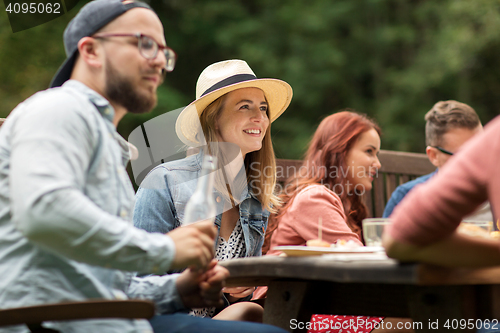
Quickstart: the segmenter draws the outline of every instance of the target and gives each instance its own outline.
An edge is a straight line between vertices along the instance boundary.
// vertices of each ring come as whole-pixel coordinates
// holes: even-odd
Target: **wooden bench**
[[[435,168],[428,159],[426,154],[418,153],[399,152],[395,151],[381,150],[379,154],[379,159],[382,165],[378,172],[378,174],[373,183],[373,189],[365,194],[365,202],[368,206],[371,217],[381,217],[383,213],[385,206],[395,188],[399,185],[423,175],[433,172]],[[298,170],[302,164],[302,160],[277,159],[277,181],[281,184],[285,183],[287,178],[294,175],[294,172]]]
[[[87,301],[47,304],[38,305],[18,308],[0,309],[0,328],[6,326],[25,324],[31,332],[57,332],[53,330],[45,329],[41,326],[43,322],[50,321],[60,321],[89,319],[106,318],[124,318],[129,319],[140,318],[149,319],[153,317],[155,312],[154,303],[148,300],[85,300]]]

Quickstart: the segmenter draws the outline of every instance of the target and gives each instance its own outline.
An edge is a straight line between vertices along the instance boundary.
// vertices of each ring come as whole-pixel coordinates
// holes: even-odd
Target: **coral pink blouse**
[[[285,214],[279,219],[279,223],[277,228],[272,235],[269,255],[277,254],[280,252],[272,249],[273,247],[283,245],[305,245],[307,240],[318,239],[318,223],[320,216],[322,219],[322,239],[328,242],[333,243],[340,239],[347,241],[351,240],[361,246],[363,245],[359,235],[353,232],[346,223],[347,220],[340,197],[323,185],[315,184],[307,186],[296,195]]]

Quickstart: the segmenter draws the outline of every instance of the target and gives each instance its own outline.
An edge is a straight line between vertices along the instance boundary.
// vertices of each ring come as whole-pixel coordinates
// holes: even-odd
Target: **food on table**
[[[359,245],[352,240],[346,241],[342,239],[341,239],[336,242],[336,246],[337,248],[352,249],[360,247],[360,245]]]
[[[309,240],[306,242],[306,246],[315,247],[331,247],[331,245],[330,243],[320,239],[311,239],[313,240]]]
[[[306,246],[313,247],[333,247],[345,249],[350,249],[357,248],[360,246],[351,240],[347,241],[342,239],[337,240],[335,244],[330,244],[329,242],[319,239],[313,239],[306,242]]]
[[[487,230],[479,226],[473,224],[467,223],[461,223],[456,231],[462,234],[475,237],[490,238],[491,238],[490,232]]]
[[[493,231],[490,233],[490,237],[494,239],[500,240],[500,231]]]

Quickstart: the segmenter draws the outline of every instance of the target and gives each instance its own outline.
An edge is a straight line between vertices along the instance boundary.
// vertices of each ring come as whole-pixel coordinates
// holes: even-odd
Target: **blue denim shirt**
[[[0,308],[7,308],[90,299],[107,299],[146,298],[154,301],[160,314],[185,309],[175,287],[176,275],[139,278],[133,272],[154,273],[168,271],[175,253],[175,247],[170,237],[146,232],[132,226],[132,214],[134,192],[125,169],[129,156],[127,143],[118,134],[112,122],[114,111],[108,101],[80,82],[70,80],[61,87],[39,92],[19,105],[9,116],[0,131]],[[62,332],[146,332],[152,329],[147,321],[109,319],[50,323],[46,325]],[[29,332],[23,325],[4,329],[9,332]]]
[[[180,160],[164,163],[154,168],[145,178],[136,194],[136,202],[133,220],[135,226],[151,232],[166,233],[180,226],[184,218],[184,212],[186,204],[194,192],[201,172],[202,152]],[[241,194],[239,208],[240,220],[243,230],[246,248],[246,256],[260,256],[269,215],[268,211],[264,209],[256,197],[245,187]],[[219,230],[222,213],[224,209],[224,200],[220,199],[222,195],[214,189],[214,195],[217,212],[215,223]]]
[[[391,196],[391,197],[387,203],[383,213],[383,217],[385,218],[389,217],[392,213],[394,209],[403,199],[408,193],[411,190],[417,185],[425,182],[429,179],[436,174],[437,170],[429,174],[422,176],[398,186],[394,191]]]

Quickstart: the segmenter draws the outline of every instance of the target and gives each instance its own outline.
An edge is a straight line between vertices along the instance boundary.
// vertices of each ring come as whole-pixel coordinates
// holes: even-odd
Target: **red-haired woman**
[[[271,249],[279,245],[305,245],[307,241],[318,238],[318,220],[322,218],[322,239],[330,243],[334,243],[341,239],[347,241],[351,240],[359,245],[363,245],[361,235],[361,222],[367,215],[367,209],[362,200],[362,194],[372,189],[372,182],[381,165],[377,156],[380,146],[380,128],[372,121],[365,116],[352,112],[344,111],[326,117],[320,124],[313,137],[308,149],[302,166],[287,182],[281,197],[283,204],[269,226],[269,231],[266,236]],[[278,251],[270,250],[267,254],[274,254]]]
[[[286,245],[305,245],[307,241],[318,238],[318,220],[322,219],[322,240],[335,244],[338,240],[351,241],[362,246],[361,221],[367,217],[367,209],[361,197],[365,191],[371,190],[373,180],[381,166],[377,155],[380,149],[380,128],[371,120],[364,115],[353,112],[344,111],[326,117],[319,125],[311,141],[303,163],[299,170],[288,179],[281,196],[283,204],[270,221],[263,252],[271,248],[266,254],[275,255],[280,251],[272,250],[275,246]],[[343,316],[331,316],[313,315],[312,322],[329,321],[329,327],[342,327],[342,323],[354,318],[355,323],[357,317]],[[356,327],[356,333],[369,332],[383,319],[378,317],[365,317],[365,327]],[[256,294],[264,294],[261,289]],[[372,332],[382,332],[382,330],[375,330]]]

